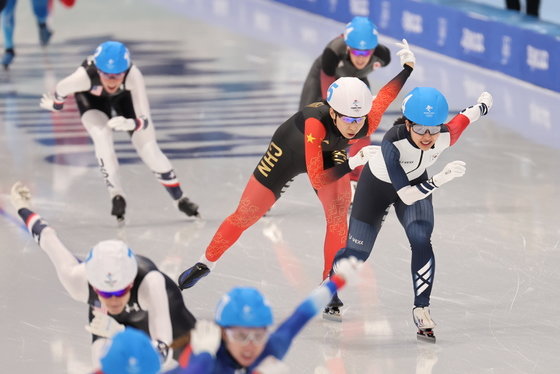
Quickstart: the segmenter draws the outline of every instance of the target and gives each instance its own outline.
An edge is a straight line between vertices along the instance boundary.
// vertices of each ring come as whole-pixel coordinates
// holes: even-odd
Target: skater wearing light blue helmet
[[[431,236],[434,229],[434,212],[431,195],[445,184],[465,174],[465,163],[459,160],[448,163],[442,171],[429,178],[427,168],[435,163],[444,151],[456,143],[466,128],[482,116],[487,114],[493,103],[492,96],[487,92],[482,93],[475,104],[463,110],[447,122],[448,110],[447,100],[441,92],[431,87],[417,87],[405,96],[402,106],[403,115],[385,135],[382,142],[381,151],[375,154],[365,166],[357,187],[349,224],[347,245],[337,253],[334,262],[334,269],[339,261],[352,256],[364,261],[371,255],[378,234],[392,205],[410,243],[411,251],[411,271],[414,295],[413,320],[418,328],[418,338],[435,342],[434,329],[436,325],[430,314],[430,300],[436,267],[435,257],[431,241]],[[332,314],[337,301],[334,297],[326,311]]]
[[[185,374],[192,373],[203,374],[266,373],[265,367],[275,373],[284,372],[285,366],[282,361],[295,337],[311,319],[321,311],[333,295],[348,282],[355,282],[361,262],[353,257],[339,262],[333,276],[312,292],[310,296],[299,305],[292,315],[279,325],[273,332],[269,331],[273,321],[272,309],[266,299],[257,289],[249,287],[235,287],[222,297],[216,309],[215,322],[199,320],[190,336],[190,344],[179,359],[180,366],[168,374]]]
[[[120,41],[105,41],[96,48],[92,56],[88,56],[74,72],[57,83],[54,93],[44,93],[40,103],[41,108],[52,111],[59,111],[63,110],[66,97],[73,95],[80,114],[81,121],[92,140],[95,148],[95,155],[107,188],[111,202],[111,213],[120,225],[124,224],[126,211],[126,195],[119,173],[119,164],[114,145],[113,132],[128,132],[133,145],[141,159],[149,168],[173,200],[178,210],[189,216],[198,216],[198,205],[194,203],[183,194],[183,190],[171,163],[157,143],[154,124],[152,119],[143,75],[139,68],[132,62],[128,48]]]

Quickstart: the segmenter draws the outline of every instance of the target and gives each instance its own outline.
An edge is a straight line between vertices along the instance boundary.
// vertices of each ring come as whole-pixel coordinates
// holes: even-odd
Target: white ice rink
[[[75,254],[82,257],[97,241],[117,237],[125,239],[134,251],[151,258],[174,279],[200,257],[221,221],[236,207],[240,194],[276,127],[297,109],[300,89],[311,63],[329,40],[341,32],[343,25],[266,1],[248,0],[79,0],[73,10],[56,3],[51,25],[56,32],[46,52],[39,48],[36,26],[27,0],[18,3],[16,34],[16,58],[10,72],[0,72],[0,244],[0,373],[86,373],[91,370],[90,337],[83,327],[87,322],[87,306],[73,301],[60,285],[50,261],[25,230],[9,201],[9,189],[17,179],[31,185],[35,200],[35,210],[45,218]],[[473,103],[484,89],[493,93],[495,102],[491,113],[469,128],[431,171],[438,172],[449,160],[466,161],[467,174],[434,193],[436,221],[433,240],[438,266],[432,297],[432,315],[438,324],[436,344],[417,342],[411,315],[413,296],[410,271],[410,251],[404,232],[391,211],[357,287],[345,289],[340,295],[345,304],[344,323],[313,319],[294,343],[285,360],[295,373],[419,373],[555,373],[560,369],[560,226],[559,222],[560,94],[412,46],[418,62],[400,97],[417,85],[435,86],[446,94],[453,113]],[[171,160],[188,196],[200,205],[202,220],[188,219],[175,209],[168,195],[137,156],[125,133],[115,135],[128,206],[126,227],[119,229],[110,213],[108,196],[94,157],[93,146],[80,123],[75,104],[69,101],[60,115],[41,111],[38,105],[41,94],[74,70],[99,42],[112,38],[125,42],[146,78],[159,144]],[[211,318],[219,297],[235,285],[253,285],[264,291],[273,306],[277,323],[284,318],[321,282],[324,224],[321,206],[304,174],[300,176],[265,218],[249,229],[218,263],[212,274],[183,294],[188,307],[197,318]],[[392,50],[393,63],[369,76],[375,91],[400,70],[393,39],[381,38]],[[373,140],[379,141],[398,114],[399,104],[393,104]]]

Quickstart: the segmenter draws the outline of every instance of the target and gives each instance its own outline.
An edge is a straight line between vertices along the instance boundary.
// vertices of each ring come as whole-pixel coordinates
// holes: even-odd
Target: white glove
[[[107,125],[112,129],[118,131],[132,131],[136,129],[137,123],[135,119],[127,118],[126,118],[122,116],[118,116],[113,118],[112,118],[108,121]]]
[[[93,313],[94,317],[90,324],[85,326],[85,329],[92,334],[95,335],[106,338],[112,338],[116,334],[124,330],[125,326],[117,322],[114,318],[98,309],[94,309]]]
[[[371,146],[366,146],[361,149],[356,155],[349,157],[348,162],[349,166],[352,170],[359,166],[366,164],[375,154],[379,152],[380,146],[373,146],[369,145]]]
[[[454,179],[455,178],[460,177],[464,175],[466,170],[465,166],[465,162],[461,161],[455,161],[448,163],[440,173],[436,174],[431,178],[436,187],[440,187],[444,184]]]
[[[212,321],[200,320],[196,322],[195,328],[191,332],[191,339],[190,343],[193,354],[198,354],[202,352],[208,352],[214,357],[221,343],[221,328]]]
[[[486,115],[488,112],[492,107],[493,103],[493,99],[492,95],[488,92],[482,92],[477,101],[478,104],[482,104],[482,108],[481,111],[482,115]]]
[[[290,369],[283,361],[279,360],[273,356],[267,356],[259,365],[252,374],[290,374]]]
[[[59,111],[63,109],[64,102],[64,98],[60,98],[56,97],[55,98],[56,94],[54,95],[50,93],[45,93],[42,97],[40,103],[40,107],[47,110],[54,111]]]
[[[29,188],[24,185],[20,182],[16,182],[11,189],[11,202],[14,207],[18,211],[23,208],[30,208],[31,202],[31,194]]]
[[[396,43],[397,46],[401,48],[396,54],[396,55],[400,57],[400,62],[402,67],[406,64],[407,64],[412,67],[414,67],[415,61],[415,57],[414,53],[410,50],[408,43],[406,39],[402,39],[402,43]]]
[[[355,284],[357,281],[359,272],[363,265],[363,261],[359,260],[356,257],[352,256],[351,257],[342,259],[338,261],[334,264],[333,269],[334,273],[343,277],[347,284]]]

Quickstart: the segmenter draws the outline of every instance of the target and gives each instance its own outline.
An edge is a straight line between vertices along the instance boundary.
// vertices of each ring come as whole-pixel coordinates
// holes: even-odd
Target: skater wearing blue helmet
[[[454,161],[447,164],[441,172],[429,177],[426,169],[433,164],[446,149],[455,144],[465,129],[482,116],[487,114],[493,103],[492,95],[484,91],[479,97],[476,104],[463,110],[448,122],[448,102],[439,90],[429,87],[417,87],[405,96],[402,105],[403,115],[385,135],[382,142],[381,151],[375,154],[365,166],[356,190],[355,200],[351,214],[348,235],[347,246],[338,252],[334,261],[336,267],[337,262],[347,257],[354,256],[363,261],[367,260],[371,253],[378,234],[391,206],[393,206],[400,222],[404,228],[411,247],[411,267],[414,295],[413,319],[418,328],[418,336],[435,342],[433,331],[435,324],[430,315],[429,306],[435,271],[435,258],[431,242],[431,236],[434,226],[434,214],[432,202],[432,193],[455,178],[463,176],[465,172],[465,163],[461,161]],[[329,316],[339,314],[340,301],[336,295],[324,312]]]
[[[184,374],[193,373],[202,374],[219,373],[224,374],[265,372],[261,365],[271,365],[280,366],[278,362],[271,364],[264,359],[283,360],[294,338],[312,318],[320,312],[335,292],[349,282],[353,283],[357,277],[361,262],[355,258],[347,258],[339,261],[334,275],[311,293],[296,309],[292,315],[279,325],[274,331],[269,331],[273,322],[273,314],[270,306],[262,294],[257,289],[246,287],[236,287],[223,296],[216,309],[214,324],[208,321],[198,321],[191,335],[190,344],[179,359],[180,367],[169,373]]]
[[[112,202],[111,214],[120,222],[124,221],[126,207],[125,194],[118,172],[119,166],[113,142],[113,131],[127,131],[138,154],[171,196],[179,210],[189,216],[198,216],[198,206],[185,196],[170,161],[163,153],[157,144],[154,126],[151,116],[144,78],[138,67],[132,63],[129,51],[123,43],[116,41],[106,41],[98,46],[93,55],[88,57],[75,72],[58,82],[54,94],[44,94],[40,104],[42,108],[53,111],[61,111],[67,96],[74,94],[82,122],[94,144],[96,157]]]

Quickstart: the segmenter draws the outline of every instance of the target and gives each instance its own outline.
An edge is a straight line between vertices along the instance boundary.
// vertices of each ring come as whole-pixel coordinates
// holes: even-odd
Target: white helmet
[[[124,289],[134,281],[138,270],[137,262],[134,254],[130,248],[123,242],[119,240],[106,240],[98,243],[91,249],[85,261],[86,274],[88,282],[96,289],[106,292],[112,292]]]
[[[361,117],[368,114],[372,106],[373,96],[370,90],[364,82],[355,77],[341,77],[331,84],[327,92],[327,103],[337,112],[342,115],[352,117]]]

